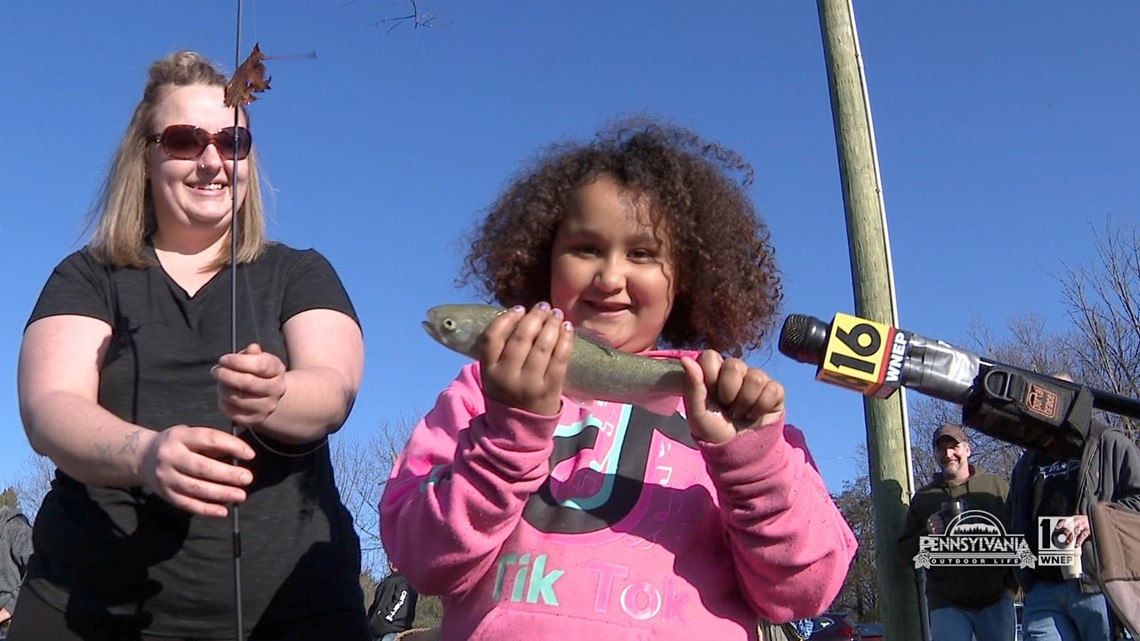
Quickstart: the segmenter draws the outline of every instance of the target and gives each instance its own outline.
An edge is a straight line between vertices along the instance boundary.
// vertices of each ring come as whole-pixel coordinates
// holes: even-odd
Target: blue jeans
[[[930,611],[929,616],[932,641],[1014,641],[1016,625],[1015,611],[1012,597],[1006,593],[1000,600],[989,606],[981,608],[941,607]]]
[[[1024,598],[1023,630],[1025,640],[1052,641],[1110,641],[1108,609],[1103,594],[1083,594],[1080,590],[1079,581],[1075,579],[1061,582],[1035,582]]]

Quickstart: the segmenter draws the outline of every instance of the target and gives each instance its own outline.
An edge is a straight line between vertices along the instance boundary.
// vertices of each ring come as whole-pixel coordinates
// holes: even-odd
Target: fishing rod
[[[234,108],[234,132],[240,132],[240,117],[244,106],[257,100],[252,94],[261,92],[269,88],[269,78],[265,77],[264,56],[256,43],[245,61],[241,62],[241,40],[243,5],[242,0],[237,0],[237,9],[235,47],[235,72],[225,87],[225,105]],[[239,178],[238,167],[240,146],[249,142],[241,134],[233,135],[230,182],[231,194],[230,253],[230,353],[237,353],[239,349],[237,319],[238,279],[239,197]],[[239,505],[235,503],[230,506],[232,528],[235,631],[235,640],[240,641],[244,640],[241,569],[242,546],[241,542]],[[284,456],[295,457],[306,456],[324,445],[328,439],[323,439],[309,451],[298,453],[281,452],[265,443],[257,434],[256,430],[251,425],[246,431],[268,451]],[[289,56],[275,56],[275,58],[304,58],[315,57],[315,51]],[[260,342],[256,316],[251,314],[251,321],[256,341]],[[231,434],[238,438],[240,431],[238,425],[231,420]],[[246,293],[247,299],[251,295],[247,274]],[[235,458],[231,458],[231,464],[237,466],[241,463]]]
[[[234,136],[231,158],[232,167],[231,176],[230,271],[230,315],[231,353],[237,353],[237,295],[238,209],[238,156],[239,136]],[[244,635],[242,600],[240,515],[238,503],[234,503],[231,507],[233,562],[234,607],[235,640],[243,641]],[[235,45],[235,78],[241,62],[241,41],[243,6],[243,0],[236,0],[237,7]],[[241,106],[239,102],[233,105],[234,113],[234,132],[239,131]],[[231,435],[238,437],[238,426],[231,420]],[[231,460],[232,465],[238,465],[236,458]]]
[[[259,45],[255,43],[248,57],[241,63],[241,44],[243,1],[237,0],[234,74],[225,86],[225,105],[234,109],[234,132],[241,132],[240,117],[244,106],[257,100],[253,95],[269,89],[270,78],[266,77],[263,60],[270,58],[261,53]],[[249,144],[248,134],[235,133],[230,157],[231,163],[230,186],[231,192],[230,255],[230,353],[237,353],[239,349],[237,319],[238,277],[239,199],[239,184],[238,163],[241,156],[238,149],[244,144]],[[239,506],[235,503],[231,506],[236,641],[243,641],[241,562],[242,553]],[[317,445],[305,452],[290,453],[277,450],[261,439],[252,425],[247,428],[249,435],[268,451],[287,457],[305,457],[327,444],[327,437],[318,441]],[[255,341],[261,343],[256,315],[252,313],[252,301],[247,272],[243,272],[246,282],[246,296],[251,302],[251,322]],[[274,59],[315,58],[317,53],[311,51],[304,53],[270,57]],[[238,425],[231,420],[231,434],[238,438],[240,431]],[[237,458],[231,458],[231,465],[241,465]],[[256,179],[252,168],[248,179]]]

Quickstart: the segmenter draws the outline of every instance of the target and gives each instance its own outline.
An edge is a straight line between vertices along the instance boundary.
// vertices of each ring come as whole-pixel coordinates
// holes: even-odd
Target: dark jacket
[[[369,625],[373,635],[376,640],[389,633],[406,631],[411,628],[415,618],[415,612],[418,596],[401,574],[393,572],[377,586],[375,596],[367,614]]]
[[[1133,512],[1140,512],[1140,451],[1124,432],[1095,422],[1083,447],[1080,460],[1076,508],[1079,514],[1089,515],[1092,503],[1102,501],[1110,502]],[[1012,532],[1025,534],[1038,525],[1027,512],[1032,499],[1032,488],[1040,454],[1034,450],[1027,450],[1015,466],[1011,479],[1011,488],[1007,505],[1011,519]],[[1096,576],[1099,560],[1094,540],[1091,536],[1082,546],[1083,575],[1079,581],[1083,593],[1097,593],[1101,591]],[[1030,570],[1018,570],[1016,575],[1027,592],[1036,580]]]
[[[914,566],[914,557],[919,553],[919,537],[931,535],[926,530],[926,522],[931,515],[940,511],[943,503],[955,499],[965,499],[967,509],[984,511],[998,518],[1007,529],[1010,524],[1004,505],[1010,488],[1004,480],[971,464],[969,478],[961,485],[952,485],[942,479],[942,473],[936,473],[931,482],[918,490],[912,498],[898,547],[904,563]],[[1010,568],[995,566],[940,566],[928,570],[927,596],[930,610],[948,606],[968,608],[986,607],[993,604],[1006,594],[1016,591],[1016,583]]]
[[[15,606],[20,586],[26,571],[28,561],[32,553],[31,525],[23,514],[12,508],[0,505],[0,607],[14,615]]]

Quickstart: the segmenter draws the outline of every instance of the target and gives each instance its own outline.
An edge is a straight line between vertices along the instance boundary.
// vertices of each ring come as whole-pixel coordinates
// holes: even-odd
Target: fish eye
[[[450,318],[447,318],[442,321],[442,326],[444,330],[451,331],[455,331],[457,328],[457,324],[455,320]]]

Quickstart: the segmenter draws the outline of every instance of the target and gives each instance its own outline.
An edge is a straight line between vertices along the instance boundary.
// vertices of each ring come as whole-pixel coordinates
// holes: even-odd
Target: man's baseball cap
[[[967,437],[962,427],[956,424],[950,423],[943,423],[934,433],[932,439],[932,445],[936,446],[940,438],[945,437],[949,437],[953,439],[958,443],[968,441]]]

